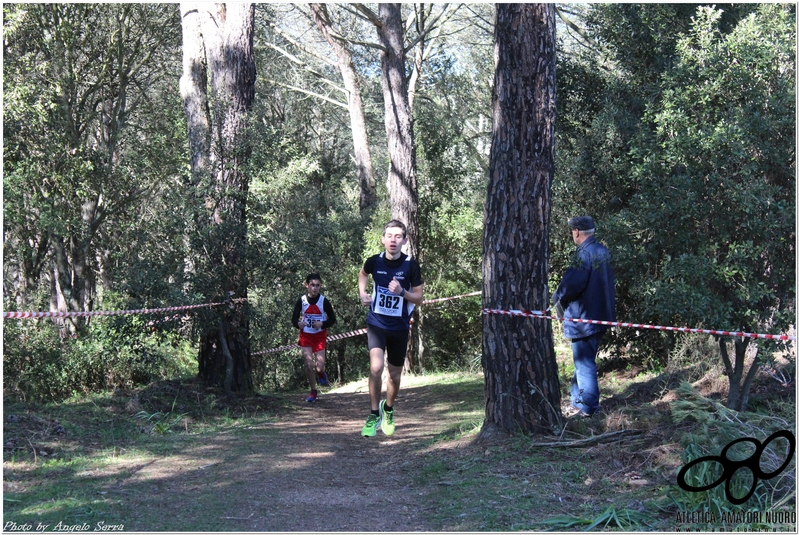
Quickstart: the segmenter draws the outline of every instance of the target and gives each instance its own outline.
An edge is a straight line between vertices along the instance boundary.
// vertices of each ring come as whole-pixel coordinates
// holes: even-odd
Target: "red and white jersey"
[[[309,304],[307,295],[303,295],[301,298],[302,307],[301,312],[305,322],[305,326],[303,327],[302,331],[309,334],[315,334],[323,331],[320,329],[316,329],[311,326],[314,321],[326,322],[327,316],[324,311],[324,296],[320,294],[316,304]]]

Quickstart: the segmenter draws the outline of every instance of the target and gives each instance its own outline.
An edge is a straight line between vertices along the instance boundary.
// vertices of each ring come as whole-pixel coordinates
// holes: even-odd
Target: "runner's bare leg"
[[[384,365],[384,353],[383,349],[377,348],[370,349],[370,365],[369,388],[371,407],[372,410],[378,410],[382,392],[382,376]]]

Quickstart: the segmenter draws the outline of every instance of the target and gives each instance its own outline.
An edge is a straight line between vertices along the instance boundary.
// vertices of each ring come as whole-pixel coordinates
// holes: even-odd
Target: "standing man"
[[[568,225],[577,248],[572,266],[566,270],[561,283],[552,298],[558,317],[564,318],[564,337],[571,339],[575,370],[571,387],[571,415],[590,416],[600,410],[597,371],[595,360],[598,348],[607,326],[597,324],[569,321],[570,318],[606,321],[615,321],[615,286],[614,275],[609,250],[594,238],[595,226],[592,216],[578,216],[569,220]]]
[[[415,306],[423,302],[423,284],[420,268],[416,260],[401,252],[407,240],[407,228],[401,221],[393,220],[385,224],[381,240],[385,251],[366,260],[358,276],[359,295],[363,304],[370,307],[367,319],[367,333],[370,363],[369,388],[371,411],[362,430],[362,436],[375,436],[378,425],[386,436],[393,435],[395,429],[394,416],[394,405],[399,389],[409,336],[411,315]],[[384,353],[388,364],[388,379],[386,391],[386,399],[381,401],[382,393],[382,374],[384,367]],[[369,274],[373,280],[372,294],[366,293]]]
[[[316,387],[317,377],[320,385],[324,386],[328,384],[327,375],[325,371],[325,352],[327,336],[327,329],[336,323],[336,318],[331,302],[320,293],[322,282],[319,273],[311,273],[306,278],[305,285],[307,293],[296,300],[292,315],[292,325],[300,330],[298,344],[302,349],[304,357],[306,374],[311,391],[305,401],[310,402],[316,402],[318,392]]]

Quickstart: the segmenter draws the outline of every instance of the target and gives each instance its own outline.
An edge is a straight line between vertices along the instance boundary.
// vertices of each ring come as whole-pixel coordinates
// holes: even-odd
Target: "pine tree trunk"
[[[554,166],[555,84],[555,31],[554,8],[552,4],[498,4],[495,31],[495,81],[492,101],[493,131],[489,181],[486,200],[483,251],[483,306],[494,309],[545,309],[547,305],[551,184]],[[551,324],[548,320],[502,315],[485,315],[483,321],[483,368],[485,375],[486,415],[482,433],[490,435],[500,430],[511,434],[517,432],[536,434],[554,432],[560,421],[560,395]]]
[[[247,299],[246,249],[246,201],[249,180],[243,170],[250,151],[245,139],[246,120],[254,100],[255,68],[253,51],[254,5],[247,3],[213,4],[184,2],[181,6],[184,46],[184,71],[181,80],[181,91],[188,124],[191,167],[199,199],[203,199],[204,208],[197,222],[201,237],[197,242],[195,256],[208,260],[202,267],[209,278],[218,282],[218,286],[201,289],[208,300],[219,300],[220,296]],[[225,306],[207,326],[199,344],[199,374],[208,384],[224,387],[227,393],[253,391],[249,343],[249,326],[245,305]]]
[[[384,48],[381,53],[381,85],[383,90],[385,121],[390,165],[388,181],[388,192],[392,218],[406,223],[408,242],[404,251],[418,260],[420,250],[418,224],[418,193],[416,171],[416,151],[412,119],[405,68],[405,52],[403,46],[403,23],[401,15],[401,3],[380,3],[378,10],[378,16],[380,23],[377,27],[378,36]],[[412,331],[406,354],[405,369],[412,369],[414,365],[414,352],[417,345]],[[416,332],[417,341],[421,335],[417,327],[412,327]]]
[[[408,230],[408,253],[417,258],[419,249],[418,214],[418,199],[416,169],[416,151],[405,69],[405,54],[403,46],[403,27],[401,15],[401,4],[397,3],[379,3],[378,16],[382,24],[377,32],[384,49],[381,53],[381,82],[384,100],[385,120],[390,165],[388,181],[388,191],[392,217],[404,221]]]

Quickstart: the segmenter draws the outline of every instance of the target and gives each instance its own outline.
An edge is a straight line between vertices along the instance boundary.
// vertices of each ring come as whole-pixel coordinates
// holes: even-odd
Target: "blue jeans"
[[[572,347],[575,370],[571,387],[571,402],[572,406],[590,415],[599,410],[599,390],[596,365],[595,361],[598,348],[605,331],[601,331],[587,337],[572,340]]]

